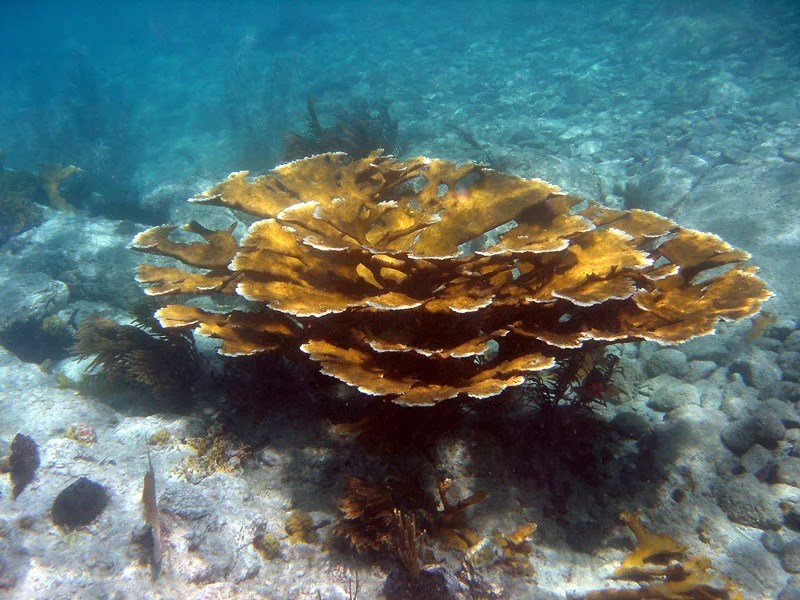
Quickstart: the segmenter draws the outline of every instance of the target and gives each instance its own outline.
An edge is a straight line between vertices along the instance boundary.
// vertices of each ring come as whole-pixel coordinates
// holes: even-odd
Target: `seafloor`
[[[484,490],[489,497],[467,509],[467,526],[480,538],[535,522],[529,551],[516,562],[489,559],[467,569],[462,553],[431,539],[430,572],[440,585],[434,598],[579,598],[593,590],[619,585],[609,577],[635,543],[619,514],[639,510],[647,530],[670,535],[739,587],[744,598],[800,599],[800,300],[796,262],[800,245],[800,14],[795,3],[628,2],[602,8],[573,3],[554,11],[539,3],[386,3],[287,7],[241,2],[236,11],[208,6],[195,15],[179,8],[145,11],[133,18],[111,12],[93,42],[81,40],[85,6],[70,17],[42,16],[41,30],[27,40],[40,45],[39,60],[0,74],[0,139],[6,170],[34,170],[39,162],[75,163],[85,172],[60,190],[76,210],[43,209],[41,223],[8,236],[0,250],[0,456],[6,454],[17,432],[34,439],[42,459],[33,479],[15,499],[10,478],[0,478],[0,597],[19,599],[250,598],[347,599],[358,598],[404,598],[400,562],[377,552],[355,556],[332,535],[348,475],[376,481],[418,480],[429,494],[447,480],[452,503]],[[514,174],[545,179],[570,192],[614,206],[655,210],[689,227],[715,233],[751,254],[774,293],[767,320],[722,325],[717,334],[672,348],[638,343],[612,350],[622,357],[603,406],[544,426],[523,392],[500,408],[486,405],[402,416],[380,411],[380,418],[397,419],[389,440],[366,442],[334,424],[359,421],[374,406],[301,365],[276,361],[239,377],[201,341],[202,366],[187,402],[166,401],[146,389],[110,389],[84,379],[87,363],[67,355],[77,323],[94,312],[126,323],[143,296],[132,276],[139,257],[126,248],[136,231],[164,222],[225,226],[229,219],[184,201],[237,168],[265,169],[280,162],[283,133],[305,127],[306,96],[313,96],[323,122],[355,98],[386,103],[400,126],[402,154],[485,161]],[[69,531],[53,524],[52,507],[59,492],[83,476],[104,486],[109,502],[92,523]],[[142,508],[142,488],[150,454],[155,475],[164,553],[160,576],[152,574]],[[98,47],[123,28],[126,51],[102,52]],[[24,47],[21,34],[7,36],[9,50]],[[271,543],[260,551],[253,542],[258,537]]]

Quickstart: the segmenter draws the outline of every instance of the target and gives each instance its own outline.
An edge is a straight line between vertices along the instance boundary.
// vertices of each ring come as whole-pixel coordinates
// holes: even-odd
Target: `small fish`
[[[144,517],[145,522],[150,528],[152,539],[152,561],[154,577],[158,577],[160,573],[163,554],[163,544],[161,534],[154,470],[150,454],[149,448],[147,448],[148,464],[148,470],[144,477],[143,484],[142,500]]]

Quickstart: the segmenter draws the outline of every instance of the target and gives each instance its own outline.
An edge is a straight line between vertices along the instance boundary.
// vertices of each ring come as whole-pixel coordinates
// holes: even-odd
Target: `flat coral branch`
[[[189,326],[223,340],[222,353],[248,354],[288,344],[301,349],[328,374],[370,395],[387,396],[400,404],[431,405],[459,395],[483,398],[497,395],[574,352],[620,342],[650,340],[670,344],[712,333],[717,322],[753,316],[771,295],[753,267],[742,264],[750,257],[712,234],[686,229],[653,212],[612,210],[595,204],[575,213],[579,200],[543,181],[512,176],[474,164],[462,165],[421,157],[403,161],[375,152],[358,160],[341,153],[323,154],[281,165],[264,176],[250,179],[245,171],[236,173],[192,201],[240,210],[259,218],[238,244],[230,231],[210,231],[193,222],[184,228],[206,240],[187,244],[169,239],[175,227],[158,227],[139,234],[132,245],[137,250],[174,258],[196,269],[140,266],[138,278],[152,295],[233,293],[250,302],[263,319],[192,314],[185,320],[176,307],[162,314],[165,326]],[[263,330],[264,324],[284,323],[291,333]]]

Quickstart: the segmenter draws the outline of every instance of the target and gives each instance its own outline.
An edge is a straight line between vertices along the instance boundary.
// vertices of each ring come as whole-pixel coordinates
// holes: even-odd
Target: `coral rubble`
[[[180,260],[191,269],[142,264],[136,276],[150,295],[236,296],[251,301],[250,309],[213,312],[189,305],[171,304],[156,312],[164,327],[191,328],[222,341],[221,354],[244,355],[280,348],[300,348],[328,374],[370,395],[387,397],[402,405],[431,405],[461,395],[479,399],[494,396],[578,353],[615,343],[646,340],[669,344],[712,333],[719,320],[737,320],[756,314],[770,294],[754,267],[744,264],[750,257],[713,234],[683,228],[666,218],[646,210],[612,210],[592,203],[578,211],[580,200],[539,179],[523,179],[474,164],[461,165],[422,157],[401,161],[375,152],[360,160],[341,153],[323,154],[279,166],[266,175],[252,179],[240,171],[191,201],[243,211],[258,218],[239,243],[231,230],[212,232],[194,223],[184,228],[206,240],[187,243],[169,238],[173,227],[156,227],[137,235],[131,248]]]
[[[636,547],[615,570],[612,577],[619,580],[638,582],[639,588],[613,588],[591,591],[585,595],[586,600],[621,600],[652,599],[677,600],[695,598],[707,600],[743,600],[741,593],[728,582],[713,572],[710,560],[700,556],[688,556],[685,547],[666,535],[647,532],[642,524],[638,513],[622,513],[621,518],[634,534],[637,541]]]

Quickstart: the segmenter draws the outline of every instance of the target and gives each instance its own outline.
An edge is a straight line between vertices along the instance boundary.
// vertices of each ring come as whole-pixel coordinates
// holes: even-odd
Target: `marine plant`
[[[489,495],[484,492],[476,492],[454,503],[448,500],[447,493],[450,483],[447,479],[438,484],[439,502],[424,489],[419,479],[411,476],[387,477],[384,481],[377,483],[351,476],[346,478],[346,494],[336,502],[341,514],[333,528],[333,535],[347,544],[351,549],[360,554],[372,552],[395,554],[405,564],[409,559],[409,552],[422,553],[423,531],[427,540],[435,540],[452,549],[464,552],[481,539],[469,526],[467,520],[467,509],[483,501]]]
[[[452,398],[486,399],[523,384],[573,358],[612,344],[645,340],[673,344],[713,332],[717,323],[751,317],[771,295],[744,251],[734,248],[715,235],[681,227],[669,219],[644,210],[614,210],[580,200],[543,181],[512,176],[474,164],[458,165],[442,160],[419,157],[403,161],[374,152],[361,160],[342,153],[327,153],[285,164],[254,180],[239,171],[191,201],[241,211],[257,218],[241,240],[234,237],[234,228],[213,231],[192,221],[182,231],[202,241],[174,240],[175,226],[156,226],[135,236],[132,249],[180,260],[186,267],[141,264],[136,275],[150,296],[185,295],[217,301],[217,311],[177,302],[155,312],[162,327],[184,331],[191,329],[220,340],[219,353],[233,357],[281,349],[304,352],[322,372],[364,393],[409,406],[431,406]],[[231,309],[226,297],[246,301],[242,308]]]
[[[138,307],[139,315],[132,325],[124,325],[98,315],[90,315],[79,324],[71,352],[82,359],[91,359],[89,365],[90,383],[95,386],[99,384],[131,386],[150,390],[154,396],[163,399],[184,400],[200,375],[200,359],[192,337],[185,330],[165,329],[151,316],[151,309]]]
[[[284,159],[292,160],[327,152],[341,151],[355,158],[365,158],[376,148],[383,148],[387,153],[400,154],[399,128],[398,121],[391,117],[387,107],[383,104],[373,111],[364,100],[354,100],[349,107],[341,107],[337,110],[334,125],[324,128],[319,120],[313,99],[309,97],[307,101],[308,122],[305,133],[289,132],[284,139]]]
[[[41,207],[23,196],[13,194],[0,196],[0,244],[17,235],[40,224],[43,219],[43,213]]]

